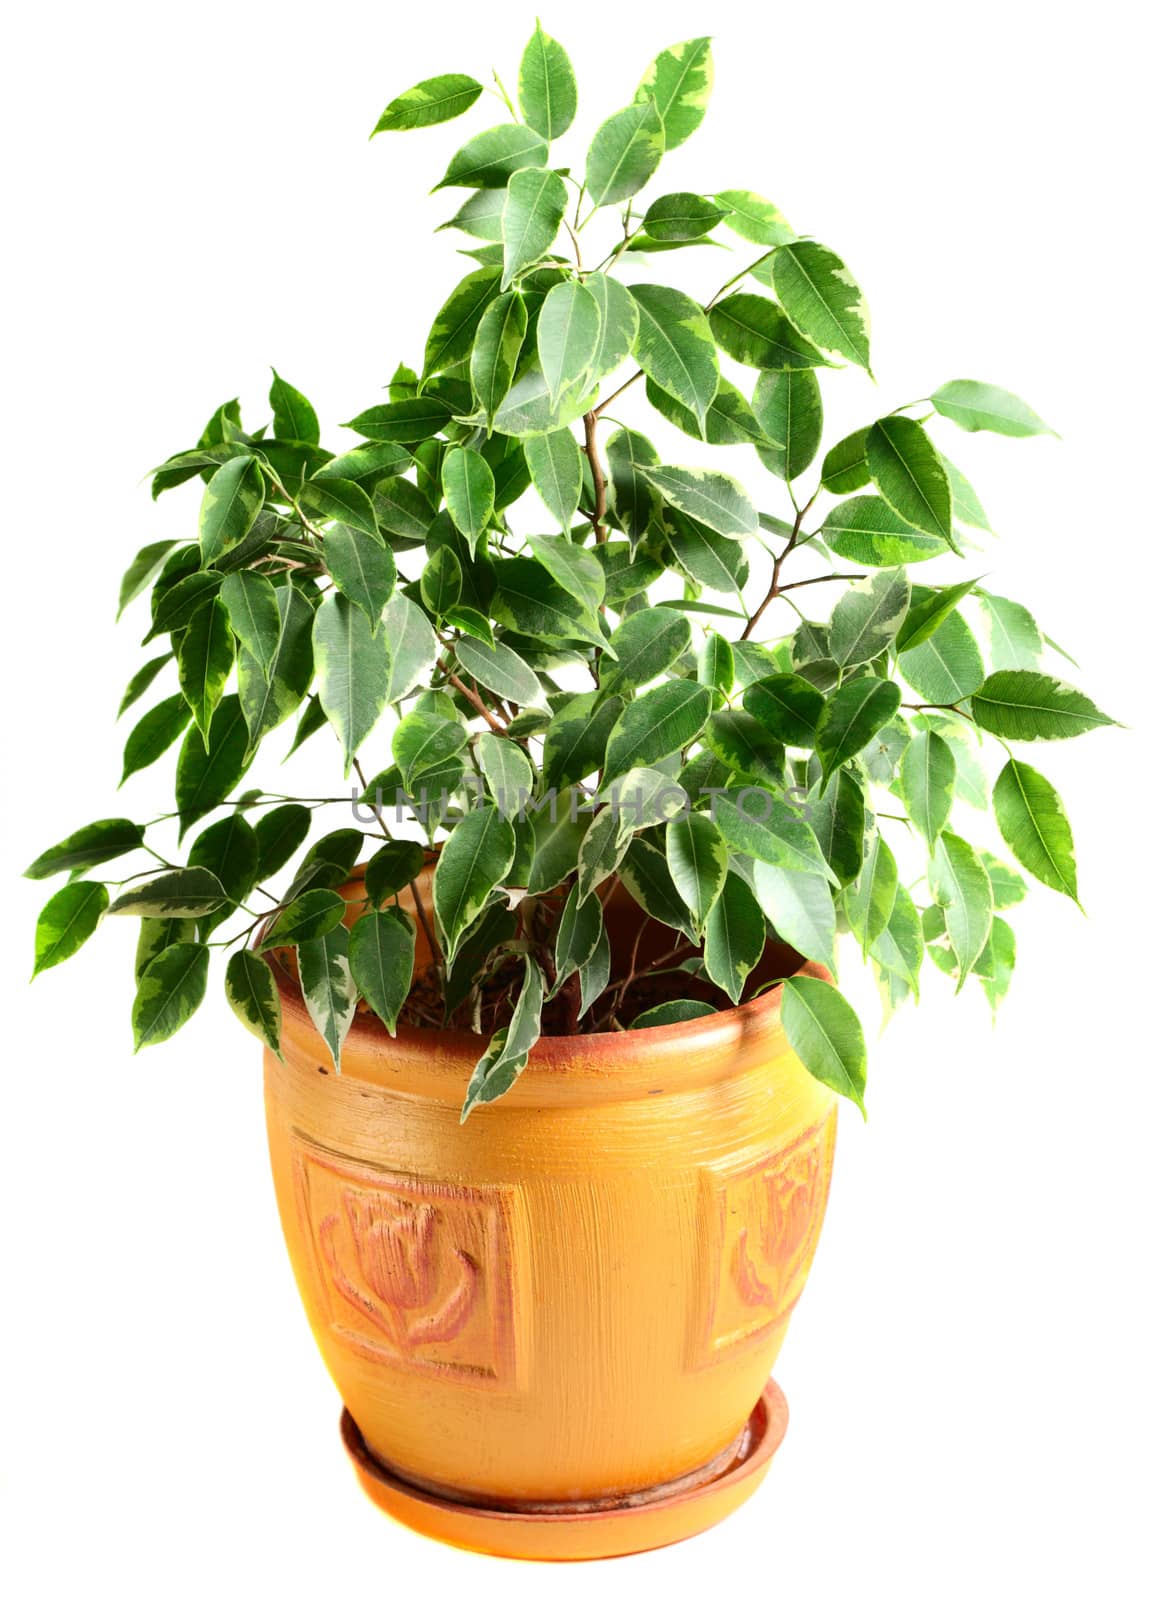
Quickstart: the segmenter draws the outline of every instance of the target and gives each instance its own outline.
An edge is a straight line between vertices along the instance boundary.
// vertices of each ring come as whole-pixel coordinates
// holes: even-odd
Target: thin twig
[[[606,543],[607,535],[603,522],[607,499],[607,483],[598,455],[597,440],[598,412],[593,410],[583,416],[585,440],[584,448],[590,467],[594,490],[594,503],[592,525],[597,543]]]

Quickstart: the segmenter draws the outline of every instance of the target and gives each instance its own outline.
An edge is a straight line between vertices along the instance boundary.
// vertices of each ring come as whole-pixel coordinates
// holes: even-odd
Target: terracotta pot
[[[356,1018],[336,1074],[292,980],[281,970],[284,1064],[266,1053],[266,1106],[274,1182],[289,1254],[314,1335],[347,1408],[346,1439],[373,1496],[409,1523],[454,1542],[507,1554],[567,1557],[617,1553],[668,1542],[716,1521],[755,1487],[786,1421],[777,1390],[760,1401],[813,1257],[825,1205],[835,1140],[835,1097],[804,1070],[785,1042],[777,990],[720,1014],[665,1028],[542,1040],[512,1092],[459,1124],[460,1101],[479,1049],[477,1035],[402,1028],[393,1040],[373,1017]],[[826,972],[772,946],[766,970]]]

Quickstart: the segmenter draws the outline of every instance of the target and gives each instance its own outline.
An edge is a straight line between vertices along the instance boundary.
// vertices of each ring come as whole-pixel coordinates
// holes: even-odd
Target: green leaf
[[[543,780],[547,788],[560,788],[579,782],[604,764],[607,740],[623,709],[623,701],[616,693],[600,700],[598,692],[576,696],[555,714],[545,734],[542,761]]]
[[[516,380],[493,416],[492,422],[494,431],[522,439],[559,430],[577,420],[592,402],[592,396],[584,392],[585,385],[568,388],[556,401],[551,399],[546,376],[538,365],[532,365]]]
[[[525,457],[535,487],[548,509],[564,530],[569,530],[577,509],[582,487],[582,469],[580,448],[569,428],[526,439]]]
[[[769,440],[783,442],[760,449],[760,458],[768,469],[789,483],[798,477],[813,460],[821,439],[823,413],[818,379],[812,369],[761,371],[752,398],[752,409]]]
[[[1005,670],[993,673],[971,695],[971,705],[975,720],[980,727],[1005,739],[1023,740],[1070,738],[1099,727],[1118,725],[1100,711],[1088,697],[1074,687],[1054,677],[1033,671]]]
[[[650,917],[680,932],[690,941],[697,942],[700,936],[674,883],[663,851],[643,835],[634,838],[619,869],[620,879],[634,899]]]
[[[162,1042],[173,1036],[193,1015],[205,995],[210,955],[207,945],[183,942],[167,947],[151,961],[139,980],[132,1013],[132,1023],[136,1050]]]
[[[818,842],[808,823],[776,796],[763,789],[751,787],[739,790],[733,800],[728,793],[712,795],[711,814],[732,854],[766,862],[789,870],[823,877],[835,885],[837,881],[828,867]]]
[[[77,873],[116,858],[140,846],[144,837],[144,827],[127,819],[115,818],[102,820],[86,825],[39,855],[24,872],[25,878],[42,880],[62,871]]]
[[[1020,864],[1047,886],[1067,895],[1079,905],[1076,867],[1071,829],[1060,797],[1047,779],[1036,770],[1021,761],[1009,759],[997,778],[993,791],[993,800],[997,824],[1004,839]]]
[[[326,566],[334,583],[344,596],[363,613],[370,625],[371,633],[376,631],[382,612],[395,587],[397,572],[393,554],[380,540],[344,523],[336,523],[326,533],[323,552]]]
[[[605,593],[605,579],[602,567],[592,553],[563,536],[531,535],[527,539],[535,558],[557,584],[589,611],[595,610],[602,604]]]
[[[845,998],[829,984],[814,978],[798,976],[784,981],[782,999],[782,1020],[789,1044],[811,1075],[863,1109],[866,1083],[866,1049],[862,1028],[854,1011]]]
[[[988,624],[993,668],[997,670],[1020,669],[1035,670],[1043,657],[1045,643],[1043,634],[1032,615],[1021,604],[984,592],[979,599]]]
[[[622,827],[619,813],[613,806],[606,806],[595,815],[580,845],[577,866],[577,890],[580,900],[585,901],[599,885],[616,871],[628,847],[630,839],[629,829]]]
[[[142,697],[162,669],[174,657],[171,651],[148,660],[134,675],[126,688],[117,713],[118,718]]]
[[[519,294],[513,292],[500,295],[488,304],[478,324],[470,357],[470,378],[478,405],[490,418],[494,416],[513,383],[518,358],[525,337],[528,319],[525,303]]]
[[[771,736],[783,744],[799,748],[813,748],[816,732],[825,704],[823,694],[805,679],[794,673],[781,673],[760,679],[746,689],[743,699],[744,707],[754,715]]]
[[[725,225],[750,242],[770,246],[775,246],[793,241],[796,237],[779,208],[759,194],[747,190],[730,189],[716,192],[715,199],[728,208]]]
[[[831,776],[839,767],[866,746],[874,734],[896,714],[902,699],[899,685],[873,676],[847,682],[827,701],[816,731],[815,749],[821,761],[825,787]]]
[[[967,432],[989,431],[1011,437],[1024,437],[1054,432],[1048,425],[1017,396],[999,387],[972,380],[954,380],[943,385],[932,394],[931,401],[937,412],[953,421]]]
[[[589,610],[558,584],[538,562],[522,557],[512,557],[503,560],[498,566],[499,588],[491,602],[491,615],[494,620],[530,638],[560,641],[569,640],[584,640],[601,648],[605,646],[605,640]]]
[[[987,532],[993,531],[983,507],[971,483],[957,467],[940,452],[940,460],[947,474],[951,486],[953,513],[956,521]]]
[[[255,749],[264,735],[285,720],[299,705],[313,676],[313,656],[312,643],[313,611],[305,597],[294,585],[283,585],[276,590],[280,627],[275,653],[266,676],[256,658],[243,649],[239,653],[237,671],[239,697],[251,748]]]
[[[535,777],[533,769],[527,757],[512,739],[487,732],[477,735],[475,746],[478,763],[487,787],[498,809],[504,817],[515,817],[519,815],[533,792]]]
[[[821,530],[824,541],[834,553],[859,564],[884,567],[905,565],[941,555],[950,547],[937,536],[928,535],[906,524],[881,497],[868,495],[845,500],[831,510]]]
[[[476,1066],[469,1082],[460,1120],[464,1123],[476,1105],[492,1102],[507,1093],[526,1066],[530,1052],[539,1038],[544,991],[541,969],[531,957],[525,956],[523,964],[523,982],[508,1026],[498,1031]]]
[[[307,808],[298,804],[286,804],[267,811],[257,822],[254,830],[258,846],[258,879],[268,880],[286,864],[302,843],[309,831],[311,815]]]
[[[740,291],[714,305],[709,313],[710,326],[720,347],[735,360],[745,365],[766,370],[798,369],[826,365],[824,357],[811,343],[797,332],[780,307],[765,297]]]
[[[912,649],[903,649],[900,666],[904,678],[924,701],[937,705],[957,704],[979,688],[984,679],[984,670],[978,644],[960,613],[952,610],[926,641]]]
[[[785,782],[785,750],[748,711],[725,710],[713,713],[702,737],[708,749],[734,773],[749,783],[757,785],[779,786]]]
[[[483,267],[466,275],[456,286],[438,312],[431,327],[424,354],[423,380],[434,374],[455,366],[469,358],[478,327],[485,311],[499,294],[501,272],[497,267]],[[415,403],[403,401],[402,405]]]
[[[587,155],[585,177],[587,194],[595,207],[609,205],[631,197],[644,187],[658,167],[665,149],[662,120],[658,108],[652,100],[645,99],[607,118],[595,133]]]
[[[439,619],[458,605],[462,594],[463,580],[462,566],[453,550],[445,545],[435,550],[422,574],[420,585],[421,598],[426,609],[434,616]]]
[[[512,174],[506,192],[506,202],[502,217],[502,273],[500,287],[503,293],[519,273],[545,255],[553,243],[566,210],[567,192],[564,180],[550,169],[529,167]]]
[[[311,1020],[325,1041],[336,1070],[340,1071],[341,1050],[356,1013],[358,994],[350,969],[348,930],[338,925],[324,936],[300,945],[299,965],[302,994]]]
[[[647,210],[643,222],[644,231],[653,239],[665,242],[680,242],[694,240],[707,234],[728,215],[727,208],[695,193],[678,192],[663,196],[653,202]]]
[[[717,534],[697,521],[676,510],[669,510],[666,515],[668,544],[679,564],[695,583],[717,592],[740,596],[749,571],[745,555],[739,542]],[[673,602],[686,605],[688,609],[695,609],[689,602]]]
[[[703,686],[675,679],[661,685],[626,706],[607,743],[604,782],[609,782],[638,766],[651,766],[691,743],[703,729],[711,711],[711,694]]]
[[[726,446],[753,444],[756,448],[774,446],[764,432],[749,403],[738,389],[725,378],[721,378],[717,392],[706,414],[705,437],[709,444]],[[646,386],[647,399],[665,418],[693,438],[701,440],[705,434],[694,414],[648,379]]]
[[[630,291],[639,309],[639,326],[634,352],[645,374],[695,414],[704,427],[706,414],[718,388],[720,375],[714,337],[706,317],[698,305],[682,292],[660,285],[636,285]]]
[[[703,1001],[687,999],[665,1001],[641,1013],[629,1025],[630,1030],[676,1025],[717,1014],[715,1007]]]
[[[548,157],[547,141],[531,128],[517,124],[501,124],[473,136],[452,158],[444,176],[435,187],[504,188],[510,176],[521,168],[545,166]]]
[[[733,478],[715,470],[687,467],[644,466],[636,469],[668,502],[724,537],[738,538],[758,532],[758,515],[744,488]]]
[[[659,825],[688,809],[688,796],[682,786],[666,772],[654,767],[638,767],[606,787],[602,795],[616,814],[619,829],[623,836]]]
[[[377,537],[379,532],[373,503],[366,491],[357,484],[343,480],[330,480],[314,478],[304,483],[298,496],[298,505],[313,519],[345,524],[373,537]]]
[[[117,620],[131,601],[144,591],[163,565],[167,556],[177,545],[177,540],[163,540],[146,545],[136,555],[123,576],[120,586],[117,615]]]
[[[149,710],[137,723],[129,734],[125,747],[121,784],[134,773],[149,766],[165,752],[185,730],[191,719],[191,711],[183,693],[168,698]]]
[[[259,947],[261,951],[302,944],[322,937],[341,924],[348,907],[346,901],[331,888],[317,887],[308,889],[282,909],[262,936]]]
[[[735,1005],[740,1004],[747,979],[761,958],[766,940],[766,928],[762,911],[750,888],[738,873],[727,874],[720,894],[706,918],[703,952],[705,969],[710,979],[727,993]]]
[[[754,863],[753,874],[754,892],[759,906],[772,925],[778,938],[809,959],[819,961],[834,971],[836,919],[831,891],[825,879],[815,874],[797,871],[760,860]]]
[[[992,887],[983,863],[976,851],[958,835],[944,831],[937,840],[929,869],[929,883],[937,904],[943,908],[948,937],[959,966],[959,988],[987,944],[991,929],[993,906]]]
[[[227,610],[229,622],[241,645],[251,655],[267,678],[276,653],[281,627],[276,590],[268,578],[252,571],[242,571],[227,575],[221,587],[220,598]]]
[[[573,122],[577,106],[577,84],[573,68],[565,49],[544,31],[538,21],[521,59],[518,81],[518,98],[525,122],[546,140],[551,141],[561,136]]]
[[[234,645],[228,610],[218,596],[195,613],[181,639],[177,651],[178,674],[182,692],[203,735],[207,739],[210,723],[221,698],[234,661]]]
[[[597,302],[600,316],[599,336],[590,365],[589,381],[591,388],[617,368],[627,357],[636,341],[639,327],[639,311],[630,291],[614,278],[599,272],[587,274],[585,285]]]
[[[423,80],[388,103],[370,137],[386,131],[400,131],[426,127],[450,120],[467,111],[483,92],[483,86],[472,77],[462,74],[443,74]]]
[[[391,689],[391,671],[387,629],[375,637],[368,618],[341,593],[326,594],[314,617],[313,646],[317,669],[319,699],[342,745],[347,771],[359,746],[375,725],[388,702]]]
[[[440,397],[426,393],[420,397],[403,399],[372,407],[354,417],[346,426],[375,442],[399,444],[413,444],[432,437],[442,430],[452,415],[452,409]]]
[[[193,823],[224,800],[247,770],[250,758],[249,736],[238,695],[227,695],[221,701],[211,721],[207,743],[197,728],[190,728],[185,737],[178,757],[175,790],[182,834]]]
[[[868,313],[862,293],[838,255],[815,241],[804,240],[780,246],[773,255],[770,269],[773,286],[783,310],[798,330],[821,350],[833,352],[870,371],[869,343],[870,329]]]
[[[926,594],[917,603],[912,605],[904,619],[896,640],[896,650],[903,651],[915,648],[931,637],[965,596],[972,590],[977,580],[973,579]]]
[[[412,917],[397,908],[376,912],[368,912],[357,920],[350,931],[348,951],[351,975],[361,994],[384,1024],[391,1036],[396,1036],[397,1019],[408,995],[413,976],[415,939],[415,928]]]
[[[67,959],[77,952],[95,930],[109,905],[109,894],[104,884],[78,881],[66,885],[52,896],[42,909],[37,921],[35,935],[35,957],[33,977]]]
[[[866,450],[871,475],[883,498],[904,521],[949,545],[953,545],[951,488],[947,474],[933,444],[920,424],[906,416],[892,415],[875,423],[868,432]]]
[[[281,1059],[281,1002],[275,978],[267,963],[249,950],[242,949],[231,955],[226,971],[225,985],[226,997],[231,1009],[245,1028],[259,1039],[277,1056]]]
[[[859,783],[847,768],[843,767],[835,775],[834,779],[822,793],[813,791],[807,797],[806,816],[837,879],[845,885],[858,877],[862,865],[865,827],[865,807],[863,791]]]
[[[349,879],[365,838],[359,828],[342,828],[325,835],[310,847],[296,873],[284,898],[293,901],[307,889],[318,887],[337,889]]]
[[[658,515],[660,502],[656,493],[644,477],[640,469],[658,464],[659,456],[646,436],[629,429],[619,429],[607,439],[606,450],[613,504],[618,520],[633,546],[637,546],[645,535],[652,520]]]
[[[205,487],[200,511],[199,532],[202,565],[208,567],[238,544],[251,529],[264,503],[264,484],[259,464],[254,456],[246,454],[233,458],[217,469]]]
[[[870,483],[871,478],[866,451],[868,428],[861,428],[837,443],[825,455],[821,471],[821,487],[836,495],[848,495]]]
[[[576,883],[570,890],[562,910],[555,941],[555,956],[556,978],[551,993],[551,997],[559,992],[566,979],[586,964],[594,954],[603,930],[602,906],[596,896],[582,896]]]
[[[391,749],[405,785],[410,789],[425,775],[436,770],[465,747],[468,739],[467,730],[457,721],[444,716],[414,711],[402,719],[394,731]]]
[[[994,906],[996,910],[1005,909],[1021,902],[1026,896],[1027,886],[1022,877],[998,858],[986,851],[981,851],[980,854],[993,888]]]
[[[484,805],[468,812],[453,829],[441,852],[434,875],[433,894],[435,912],[442,932],[447,960],[452,961],[466,932],[487,904],[491,891],[500,884],[513,863],[516,843],[513,828],[494,806]]]
[[[538,318],[536,338],[539,358],[552,403],[556,403],[563,392],[582,381],[594,355],[600,331],[600,314],[597,301],[581,282],[573,280],[555,285],[548,293]]]
[[[988,1000],[994,1015],[1008,990],[1015,966],[1016,944],[1014,931],[1004,919],[994,916],[990,938],[974,969]]]
[[[194,842],[188,858],[189,867],[202,867],[212,872],[225,891],[227,903],[201,921],[202,938],[232,914],[233,909],[248,897],[257,882],[259,855],[259,847],[255,831],[238,809],[205,829]]]
[[[488,647],[467,637],[457,639],[454,647],[458,660],[467,673],[485,688],[518,706],[526,706],[542,699],[542,689],[535,673],[511,648],[499,641]]]
[[[216,875],[204,867],[198,866],[167,871],[146,882],[137,884],[123,891],[109,908],[109,915],[124,914],[145,917],[200,917],[216,911],[227,898],[223,887]]]
[[[843,668],[869,662],[892,645],[908,610],[911,597],[911,584],[905,572],[901,569],[882,571],[861,582],[850,585],[835,606],[830,623],[830,652],[833,659]]]
[[[438,644],[431,626],[419,607],[402,594],[396,592],[385,607],[382,632],[389,645],[387,703],[393,704],[402,699],[424,680],[437,658]]]
[[[416,879],[424,864],[425,852],[420,844],[406,840],[391,840],[381,847],[365,866],[364,881],[366,893],[371,903],[380,910],[386,900],[393,898]]]
[[[278,439],[318,444],[320,439],[320,426],[315,410],[304,395],[280,376],[274,367],[269,399],[273,414],[274,437]]]
[[[197,921],[185,918],[165,918],[161,919],[141,918],[134,961],[134,980],[138,982],[151,961],[163,950],[176,943],[193,942],[197,939]]]
[[[671,821],[666,828],[666,859],[673,885],[688,909],[696,936],[700,936],[709,913],[722,892],[728,869],[728,853],[726,844],[716,824],[703,812],[690,812]]]
[[[647,68],[635,94],[635,103],[646,103],[653,100],[660,118],[667,150],[673,150],[684,142],[699,127],[706,113],[713,82],[713,64],[709,37],[683,41],[664,50]]]
[[[896,890],[894,905],[887,926],[871,947],[869,953],[872,959],[889,971],[896,973],[919,999],[919,975],[924,952],[924,942],[919,914],[907,890],[900,884]]]
[[[900,764],[900,779],[903,798],[911,822],[932,846],[947,822],[953,801],[956,764],[951,748],[947,741],[934,731],[918,731],[905,751]]]
[[[848,922],[866,952],[889,924],[898,886],[898,867],[893,853],[876,829],[865,852],[863,863],[858,879],[844,891],[843,903]]]
[[[712,702],[717,709],[725,703],[735,685],[735,661],[733,647],[725,636],[712,631],[707,636],[698,658],[698,681],[716,691]]]

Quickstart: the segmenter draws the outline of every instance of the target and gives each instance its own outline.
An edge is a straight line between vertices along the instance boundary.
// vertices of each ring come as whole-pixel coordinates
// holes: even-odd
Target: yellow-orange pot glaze
[[[282,981],[284,1063],[266,1053],[266,1115],[278,1204],[296,1279],[324,1359],[369,1451],[400,1478],[435,1496],[490,1508],[614,1500],[694,1475],[733,1446],[760,1398],[812,1260],[828,1190],[835,1133],[835,1097],[802,1068],[782,1033],[778,990],[729,1011],[667,1028],[542,1040],[512,1092],[459,1124],[460,1101],[479,1049],[476,1035],[401,1028],[392,1040],[374,1018],[356,1018],[337,1075],[292,983]]]

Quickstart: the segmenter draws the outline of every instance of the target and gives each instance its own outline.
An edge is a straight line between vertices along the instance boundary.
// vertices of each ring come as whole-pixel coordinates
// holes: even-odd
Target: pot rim
[[[788,1048],[781,1024],[782,981],[775,987],[739,1005],[698,1018],[636,1030],[541,1037],[516,1085],[512,1110],[536,1106],[576,1106],[594,1100],[623,1100],[660,1096],[675,1087],[681,1092],[740,1075],[750,1066]],[[464,1030],[443,1030],[400,1025],[394,1038],[372,1012],[356,1014],[341,1051],[340,1076],[459,1106],[470,1074],[485,1044],[484,1036]],[[264,956],[274,975],[282,1004],[282,1044],[311,1069],[332,1074],[332,1060],[308,1013],[299,988],[272,951]],[[832,983],[831,974],[822,964],[799,957],[797,966],[783,977],[806,976]],[[487,1110],[507,1105],[508,1096]]]

